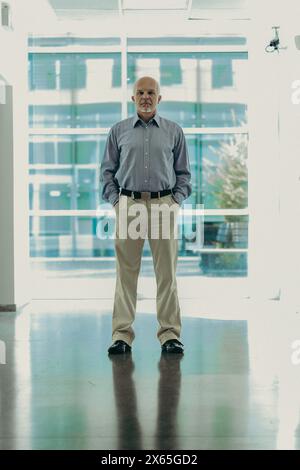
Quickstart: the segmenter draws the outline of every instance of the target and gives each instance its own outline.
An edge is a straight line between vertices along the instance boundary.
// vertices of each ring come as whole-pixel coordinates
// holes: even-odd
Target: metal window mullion
[[[242,127],[223,127],[225,128],[219,127],[206,127],[198,128],[200,127],[195,128],[191,127],[182,127],[184,134],[190,135],[188,134],[196,134],[200,135],[207,134],[248,134],[248,127],[244,126]]]
[[[108,54],[112,53],[121,52],[121,45],[115,46],[74,46],[70,47],[66,46],[62,47],[58,47],[54,46],[50,47],[44,47],[36,46],[28,47],[27,50],[29,54],[61,54],[59,53],[66,54],[92,54],[99,53]]]
[[[96,142],[96,158],[99,160],[92,166],[96,166],[95,171],[96,184],[96,188],[98,188],[98,190],[96,190],[96,207],[100,207],[99,206],[101,203],[101,196],[100,191],[101,189],[100,174],[101,160],[102,156],[100,156],[100,143],[98,139]]]
[[[77,184],[76,182],[77,178],[77,174],[75,160],[76,150],[75,145],[76,147],[76,142],[72,138],[71,147],[71,180],[72,182],[70,190],[71,204],[72,210],[77,210]],[[76,234],[78,231],[77,217],[73,217],[71,221],[71,226],[72,248],[72,256],[76,256]]]
[[[29,136],[32,135],[54,135],[52,136],[59,135],[88,135],[92,134],[103,135],[107,134],[109,132],[109,128],[29,128],[28,131]]]
[[[152,45],[130,46],[127,47],[127,53],[168,53],[170,52],[179,53],[235,53],[248,52],[248,45],[243,45],[238,46],[230,45],[219,46],[199,45]],[[28,48],[27,50],[29,54],[74,54],[78,53],[87,54],[101,53],[106,54],[122,52],[123,47],[122,42],[123,37],[121,34],[121,44],[116,46],[74,46],[70,47],[66,46],[62,47],[45,47],[33,46]],[[124,34],[126,38],[128,37]]]
[[[126,119],[128,115],[127,112],[127,36],[125,31],[122,31],[121,38],[121,77],[122,99],[121,105],[122,115],[122,119]]]
[[[194,45],[188,46],[183,46],[177,45],[172,46],[146,45],[141,46],[128,46],[128,53],[191,53],[248,53],[248,46],[208,46],[207,45],[201,46]]]
[[[81,210],[77,209],[73,210],[30,210],[29,213],[32,216],[77,216],[85,216],[96,217],[104,215],[110,215],[115,213],[113,208],[106,209],[99,209]],[[248,208],[240,209],[192,209],[184,208],[180,211],[187,215],[217,216],[231,215],[235,215],[237,216],[241,215],[248,216],[249,212]]]
[[[28,166],[29,170],[43,171],[44,170],[67,170],[71,168],[72,168],[72,164],[62,164],[56,163],[58,164],[53,164],[49,163],[51,164],[29,164]],[[91,169],[89,170],[97,169],[98,165],[98,163],[93,163],[95,164],[76,164],[76,168],[79,169]]]
[[[29,136],[40,135],[105,135],[109,133],[109,128],[29,128],[28,132]],[[248,129],[247,125],[242,127],[204,127],[200,128],[200,127],[195,128],[191,127],[183,127],[183,132],[188,135],[189,134],[248,134]],[[126,98],[122,102],[122,108],[123,110],[123,105],[126,110],[126,118],[127,116],[127,103]],[[127,95],[127,89],[126,92]]]
[[[75,262],[90,261],[101,261],[99,262],[108,261],[112,263],[115,262],[113,257],[102,256],[96,257],[98,258],[92,257],[49,257],[37,256],[35,257],[31,257],[31,262],[47,262],[51,263],[59,261]],[[224,253],[248,252],[248,249],[234,249],[230,248],[226,249],[220,248],[213,249],[203,249],[203,251],[208,250],[213,253]],[[178,261],[193,261],[198,262],[198,258],[196,254],[195,256],[178,256]],[[149,261],[152,263],[153,259],[152,256],[142,256],[142,261]],[[202,251],[201,249],[198,251]]]

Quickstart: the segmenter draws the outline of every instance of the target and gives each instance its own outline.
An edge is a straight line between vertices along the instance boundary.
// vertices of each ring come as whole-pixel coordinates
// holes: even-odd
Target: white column
[[[12,87],[7,85],[2,79],[1,87],[0,110],[0,222],[0,255],[1,263],[0,298],[1,306],[14,304],[13,299],[14,274],[13,251],[13,234],[12,230],[13,226],[13,192],[11,186],[13,179],[13,142],[12,129],[13,125],[12,96]]]
[[[27,113],[27,35],[22,24],[23,20],[21,12],[16,8],[17,2],[9,1],[12,8],[13,30],[4,29],[0,24],[0,74],[3,78],[1,87],[2,91],[0,102],[0,186],[0,258],[1,262],[0,285],[0,310],[15,310],[29,301],[31,297],[30,286],[29,255],[28,187],[28,154],[27,131],[28,120]]]
[[[300,50],[297,50],[295,43],[295,35],[300,35],[300,5],[298,0],[288,0],[281,15],[281,27],[282,43],[288,48],[281,53],[280,94],[280,171],[281,183],[280,190],[281,256],[280,260],[281,270],[281,299],[283,304],[290,311],[300,311],[300,292],[299,288],[300,282],[300,159],[299,155],[300,149]]]
[[[299,160],[300,137],[300,87],[297,95],[299,104],[292,104],[293,82],[300,79],[300,51],[296,50],[294,39],[295,34],[300,34],[299,18],[300,8],[298,0],[287,0],[278,2],[253,0],[252,5],[253,26],[250,41],[250,52],[249,57],[252,71],[250,75],[251,93],[249,98],[250,106],[250,171],[249,179],[251,187],[250,198],[252,221],[250,225],[250,244],[249,275],[254,294],[267,293],[269,297],[279,291],[280,299],[287,305],[292,305],[294,310],[300,306],[299,284],[300,280],[300,166]],[[288,47],[278,53],[265,53],[264,48],[272,37],[272,26],[279,26],[281,45]]]
[[[249,40],[249,183],[249,210],[250,214],[249,235],[249,276],[251,296],[255,298],[274,299],[280,299],[281,276],[280,255],[281,248],[280,233],[280,178],[279,129],[278,113],[280,81],[279,77],[280,65],[280,58],[277,53],[265,53],[265,48],[274,35],[272,28],[279,19],[275,14],[272,1],[268,0],[261,2],[254,0],[251,13],[252,19],[252,25]]]

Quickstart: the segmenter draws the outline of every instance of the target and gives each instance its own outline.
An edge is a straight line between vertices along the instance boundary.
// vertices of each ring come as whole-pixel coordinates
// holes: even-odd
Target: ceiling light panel
[[[118,0],[59,0],[49,0],[49,2],[53,8],[53,9],[57,11],[62,10],[86,10],[84,11],[91,10],[118,10]]]
[[[192,9],[196,9],[199,10],[203,9],[207,10],[220,9],[235,9],[246,8],[247,6],[248,0],[192,0]]]
[[[123,0],[122,5],[123,10],[187,10],[188,0],[151,0],[151,2],[148,0]]]

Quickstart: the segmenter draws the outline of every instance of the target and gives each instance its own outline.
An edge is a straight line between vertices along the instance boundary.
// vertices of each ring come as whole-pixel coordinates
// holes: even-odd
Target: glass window
[[[120,38],[116,37],[91,38],[79,37],[61,36],[63,37],[35,37],[33,36],[28,38],[28,47],[55,47],[78,46],[109,46],[120,45]]]
[[[35,52],[29,54],[29,73],[30,95],[29,115],[31,131],[29,142],[30,220],[30,249],[32,258],[45,257],[58,258],[86,258],[95,263],[102,257],[114,257],[114,240],[109,238],[99,239],[97,229],[108,217],[110,230],[114,228],[114,212],[108,216],[91,214],[79,216],[71,211],[97,210],[100,204],[107,207],[101,197],[99,182],[99,171],[107,136],[107,129],[122,119],[122,102],[127,108],[128,116],[134,115],[135,107],[131,100],[133,84],[142,75],[152,75],[160,82],[162,98],[158,108],[160,115],[176,122],[184,128],[204,128],[203,134],[195,129],[186,131],[192,176],[192,193],[184,204],[183,209],[200,204],[211,210],[228,209],[228,214],[204,215],[204,246],[199,246],[194,234],[196,219],[180,220],[179,256],[181,260],[178,267],[179,275],[236,276],[247,276],[248,214],[233,215],[229,210],[248,209],[247,134],[230,128],[247,125],[247,52],[165,52],[157,53],[124,51],[127,55],[127,104],[121,88],[121,53]],[[157,45],[167,46],[186,45],[243,45],[247,42],[243,36],[221,37],[144,38],[128,38],[128,46]],[[120,45],[119,38],[45,38],[30,38],[30,46],[38,47],[99,46]],[[99,134],[70,134],[70,128],[88,128],[99,128]],[[152,261],[143,265],[143,275],[153,275]],[[95,276],[104,276],[103,265],[96,265]],[[146,240],[143,255],[150,259],[152,254]],[[50,134],[38,132],[36,128],[53,128]],[[114,264],[110,263],[109,274],[114,277]],[[38,214],[40,210],[57,212],[49,213]],[[238,249],[239,252],[225,252],[229,249]],[[62,272],[65,268],[60,265],[56,270]],[[85,261],[76,265],[84,267]],[[69,211],[67,216],[62,210]]]
[[[40,135],[31,137],[30,148],[30,208],[38,210],[64,210],[69,209],[96,210],[100,202],[99,175],[100,164],[106,141],[106,135]],[[43,165],[42,169],[38,165]]]
[[[62,210],[71,209],[72,174],[71,170],[49,170],[45,171],[41,170],[30,170],[30,176],[29,180],[30,184],[30,208],[33,208],[43,210],[47,209],[50,210]]]
[[[204,224],[204,247],[198,247],[186,223],[180,227],[179,249],[178,253],[181,258],[178,268],[180,275],[237,276],[245,276],[247,272],[247,252],[218,252],[216,248],[236,248],[247,249],[248,217],[236,216],[234,221],[225,222],[223,217],[205,217]],[[53,216],[30,216],[30,248],[32,257],[70,257],[74,258],[89,257],[95,260],[99,257],[114,257],[114,241],[110,238],[100,238],[96,229],[102,217]],[[143,275],[153,275],[153,269],[152,262],[148,260],[142,267]],[[143,251],[143,257],[151,259],[151,252],[148,241],[146,239]],[[102,277],[101,269],[107,269],[107,259],[102,266],[95,267],[94,277]],[[112,216],[111,226],[111,234],[114,229],[114,216]],[[115,266],[114,263],[111,267],[111,275],[115,275]],[[66,270],[65,265],[57,269]],[[209,249],[207,253],[202,248]],[[91,263],[86,267],[91,269]],[[109,220],[106,215],[105,220]]]
[[[106,142],[106,135],[94,135],[90,134],[86,135],[53,135],[31,135],[29,145],[29,161],[31,165],[36,164],[93,164],[100,164],[100,163]]]
[[[238,36],[219,36],[211,37],[207,36],[199,37],[177,37],[168,37],[146,38],[128,38],[127,42],[128,46],[188,46],[194,45],[205,46],[242,45],[246,45],[246,37]]]
[[[204,204],[204,209],[242,209],[247,207],[248,203],[248,181],[247,166],[248,138],[247,134],[198,134],[193,135],[189,134],[186,138],[190,160],[191,171],[192,175],[192,193],[185,203],[194,204]]]
[[[229,53],[225,52],[211,53],[170,53],[128,53],[128,111],[129,115],[135,112],[134,104],[131,99],[133,85],[138,76],[149,75],[155,77],[161,85],[162,100],[158,109],[163,116],[176,122],[184,127],[220,127],[241,126],[247,122],[247,106],[246,102],[247,90],[247,53]]]
[[[121,57],[119,53],[107,54],[43,53],[29,54],[29,75],[30,97],[29,115],[30,127],[59,127],[63,128],[94,127],[109,127],[121,118]]]
[[[114,243],[112,239],[102,239],[97,236],[97,226],[99,219],[95,217],[57,216],[48,215],[50,216],[30,216],[30,252],[32,257],[70,257],[74,258],[87,257],[95,258],[99,256],[114,256]]]

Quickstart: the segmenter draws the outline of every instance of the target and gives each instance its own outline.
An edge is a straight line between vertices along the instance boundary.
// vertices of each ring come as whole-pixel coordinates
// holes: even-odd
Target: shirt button
[[[147,180],[144,181],[147,182]]]
[[[147,166],[144,167],[147,169]]]

